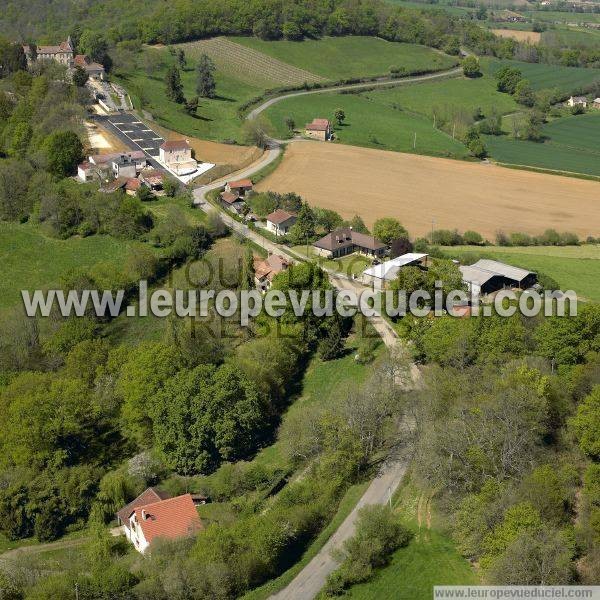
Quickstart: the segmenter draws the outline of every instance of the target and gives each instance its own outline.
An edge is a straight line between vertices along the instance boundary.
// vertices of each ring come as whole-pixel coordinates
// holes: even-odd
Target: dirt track
[[[572,231],[583,237],[600,234],[600,184],[596,182],[504,168],[489,164],[473,163],[317,142],[291,144],[277,170],[258,185],[256,189],[298,193],[313,205],[334,209],[347,219],[359,213],[368,225],[384,216],[397,217],[413,236],[423,236],[431,230],[433,218],[435,228],[457,229],[462,232],[471,228],[492,240],[499,229],[508,232],[516,231],[537,234],[551,227],[563,231]]]

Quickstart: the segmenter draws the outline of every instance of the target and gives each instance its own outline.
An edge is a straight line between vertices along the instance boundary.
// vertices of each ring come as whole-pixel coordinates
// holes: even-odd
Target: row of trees
[[[176,53],[177,64],[171,65],[168,69],[165,76],[166,94],[168,99],[174,102],[185,105],[185,109],[188,114],[195,115],[197,111],[200,97],[209,98],[214,98],[216,94],[216,84],[214,74],[216,68],[214,63],[206,54],[202,54],[199,59],[196,68],[196,89],[197,95],[187,100],[184,94],[183,84],[181,80],[181,70],[185,67],[186,61],[184,51],[180,48]]]

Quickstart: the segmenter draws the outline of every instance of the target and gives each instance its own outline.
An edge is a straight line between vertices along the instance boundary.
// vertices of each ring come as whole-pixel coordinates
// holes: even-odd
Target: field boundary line
[[[583,173],[559,170],[520,164],[497,161],[490,157],[490,163],[506,168],[509,168],[517,170],[531,171],[543,174],[557,175],[562,176],[586,180],[596,181],[600,182],[600,176]]]

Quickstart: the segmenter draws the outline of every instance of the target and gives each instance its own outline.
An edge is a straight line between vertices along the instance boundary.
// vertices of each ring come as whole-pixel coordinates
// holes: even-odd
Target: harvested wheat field
[[[538,44],[541,39],[541,33],[537,32],[529,31],[518,30],[502,29],[492,29],[491,31],[496,35],[502,37],[514,39],[520,42],[528,42],[532,44]]]
[[[591,181],[503,168],[498,166],[317,142],[299,142],[290,144],[281,165],[257,186],[259,191],[296,192],[313,205],[335,210],[347,219],[358,213],[370,227],[376,219],[386,216],[397,217],[413,236],[423,236],[431,230],[433,219],[435,229],[475,230],[492,240],[498,231],[538,234],[549,228],[574,232],[583,237],[600,234],[600,183]]]

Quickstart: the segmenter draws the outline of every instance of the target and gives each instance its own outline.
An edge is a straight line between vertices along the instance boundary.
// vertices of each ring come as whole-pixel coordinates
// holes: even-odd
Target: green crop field
[[[457,64],[456,59],[422,46],[392,42],[372,37],[346,36],[342,37],[326,37],[318,40],[290,41],[265,41],[252,37],[244,37],[234,38],[237,42],[288,64],[331,80],[336,80],[373,75],[388,74],[390,67],[404,67],[407,71],[424,70],[442,70]]]
[[[572,28],[562,27],[558,29],[548,30],[542,34],[542,43],[546,45],[565,47],[596,47],[600,46],[600,31],[588,28]]]
[[[538,11],[520,11],[523,15],[533,19],[535,21],[574,23],[600,23],[600,13],[580,13],[540,10]]]
[[[567,94],[574,93],[600,80],[600,70],[544,64],[492,59],[482,59],[481,64],[486,73],[493,75],[502,67],[507,65],[516,67],[521,70],[524,77],[529,80],[534,90],[558,88],[560,92]]]
[[[445,254],[450,257],[463,259],[466,264],[471,264],[473,258],[484,256],[547,275],[556,280],[562,290],[572,289],[583,299],[588,299],[596,302],[600,301],[600,246],[591,246],[585,245],[577,247],[504,247],[492,246],[480,247],[459,246],[444,249]]]
[[[359,95],[334,93],[295,97],[275,104],[264,113],[279,136],[289,135],[284,121],[289,115],[293,118],[298,129],[302,130],[304,124],[316,117],[333,119],[333,113],[338,108],[345,110],[346,118],[343,126],[335,128],[335,134],[340,143],[380,149],[453,157],[464,157],[469,154],[463,144],[434,128],[431,121],[426,117],[391,106],[386,101],[379,101],[377,92],[370,92]]]
[[[87,268],[104,261],[112,262],[116,265],[121,264],[131,244],[108,236],[97,235],[84,238],[75,237],[65,240],[61,240],[45,236],[38,225],[27,224],[0,223],[0,295],[2,299],[2,308],[14,306],[21,301],[20,289],[32,290],[47,288],[58,283],[62,275],[75,268]]]
[[[520,141],[504,136],[486,136],[486,147],[493,158],[503,163],[534,166],[549,169],[600,176],[600,149],[597,141],[600,135],[600,113],[592,112],[587,114],[562,118],[543,126],[542,130],[546,138],[543,142]]]
[[[454,6],[444,3],[435,3],[437,4],[407,0],[387,0],[393,4],[408,8],[420,10],[428,10],[445,11],[458,16],[463,16],[474,12],[476,9],[469,7]]]

